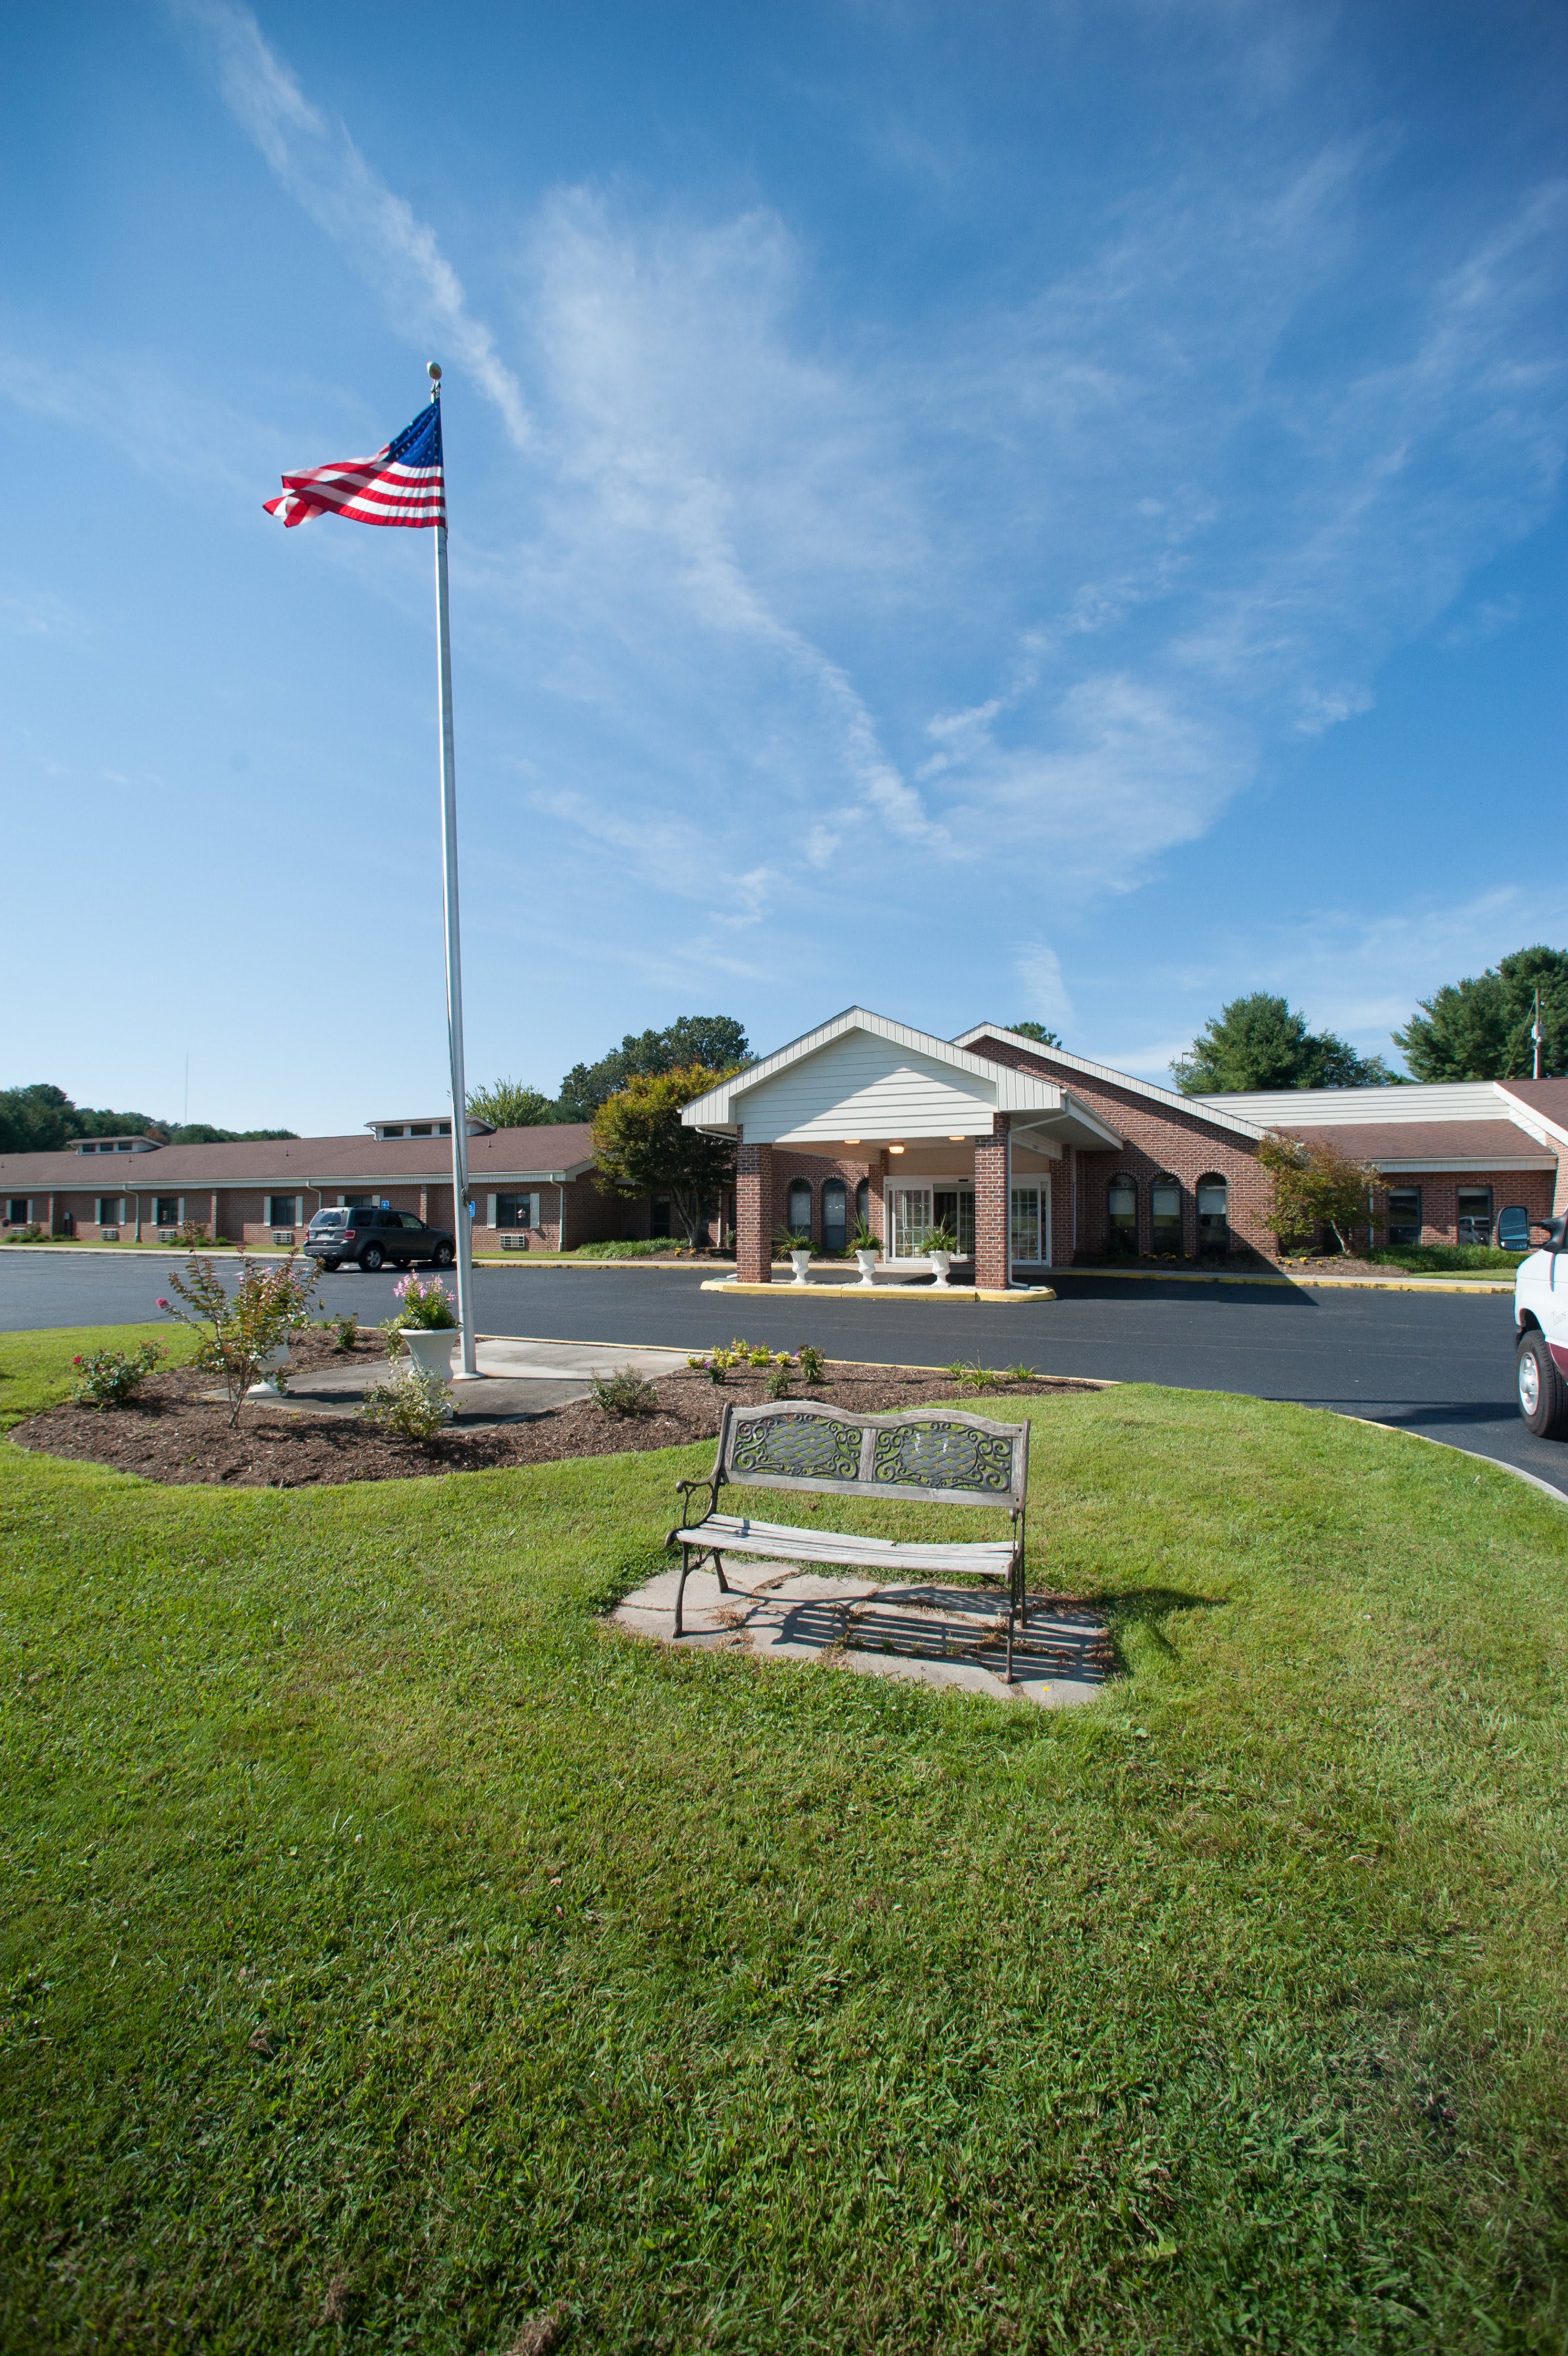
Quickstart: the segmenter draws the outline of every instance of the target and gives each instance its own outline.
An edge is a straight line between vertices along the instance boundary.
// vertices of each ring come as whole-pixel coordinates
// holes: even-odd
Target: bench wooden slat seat
[[[890,1415],[858,1415],[809,1401],[725,1408],[714,1471],[708,1480],[679,1483],[685,1519],[668,1537],[682,1551],[673,1633],[682,1637],[684,1586],[693,1564],[709,1557],[725,1593],[724,1551],[737,1552],[917,1579],[940,1574],[977,1574],[1004,1582],[1008,1682],[1012,1679],[1014,1634],[1027,1612],[1024,1580],[1028,1423],[1003,1423],[954,1409],[922,1409]],[[1006,1539],[913,1543],[853,1533],[764,1522],[717,1511],[720,1493],[732,1484],[940,1505],[984,1505],[1011,1515],[1011,1536]],[[693,1516],[691,1498],[706,1490],[705,1510]]]
[[[927,1544],[886,1540],[862,1534],[820,1531],[715,1513],[695,1528],[675,1531],[673,1542],[699,1549],[740,1552],[844,1568],[875,1569],[899,1577],[974,1573],[1006,1580],[1014,1551],[1010,1541]]]

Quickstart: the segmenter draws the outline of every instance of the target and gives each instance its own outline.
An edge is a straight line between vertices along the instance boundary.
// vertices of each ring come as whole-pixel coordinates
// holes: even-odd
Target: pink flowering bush
[[[291,1252],[285,1261],[262,1265],[241,1255],[239,1280],[231,1294],[209,1260],[193,1254],[183,1275],[171,1269],[169,1279],[178,1304],[160,1296],[157,1305],[172,1317],[193,1327],[200,1337],[195,1358],[198,1366],[223,1378],[228,1397],[231,1426],[237,1423],[246,1395],[273,1353],[286,1343],[291,1333],[308,1323],[308,1302],[319,1278],[319,1268]]]

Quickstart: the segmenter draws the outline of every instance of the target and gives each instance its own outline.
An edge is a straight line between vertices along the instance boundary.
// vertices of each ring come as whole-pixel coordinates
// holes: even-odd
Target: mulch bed
[[[529,1420],[478,1429],[449,1428],[426,1443],[383,1433],[360,1419],[246,1403],[237,1428],[230,1429],[227,1409],[201,1399],[213,1378],[188,1367],[150,1376],[138,1398],[119,1408],[56,1407],[16,1428],[10,1437],[23,1448],[101,1463],[165,1483],[286,1487],[463,1472],[674,1446],[716,1436],[724,1404],[764,1399],[767,1377],[731,1374],[721,1387],[699,1372],[681,1372],[657,1380],[658,1411],[632,1418],[612,1418],[588,1398],[542,1411]],[[879,1365],[831,1363],[820,1385],[792,1385],[791,1396],[865,1412],[886,1412],[956,1396],[953,1377]],[[966,1402],[976,1412],[1005,1418],[1007,1398],[1099,1389],[1095,1383],[1041,1376],[974,1397]],[[315,1332],[296,1337],[290,1351],[294,1369],[353,1362]],[[384,1355],[384,1340],[374,1331],[359,1338],[351,1356],[372,1359]]]

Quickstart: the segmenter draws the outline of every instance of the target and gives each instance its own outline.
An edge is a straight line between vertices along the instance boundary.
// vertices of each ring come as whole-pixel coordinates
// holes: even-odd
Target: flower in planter
[[[411,1272],[393,1290],[404,1306],[389,1323],[389,1331],[403,1328],[440,1331],[455,1329],[457,1323],[452,1300],[438,1276],[424,1280]]]

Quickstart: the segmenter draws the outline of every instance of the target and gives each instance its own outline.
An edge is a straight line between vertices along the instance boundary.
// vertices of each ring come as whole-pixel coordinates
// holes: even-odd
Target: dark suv
[[[319,1210],[309,1225],[304,1248],[306,1255],[318,1259],[329,1273],[347,1261],[354,1261],[364,1270],[372,1272],[390,1261],[407,1267],[416,1260],[432,1262],[438,1269],[451,1266],[456,1252],[452,1234],[425,1226],[415,1214],[365,1205]]]

